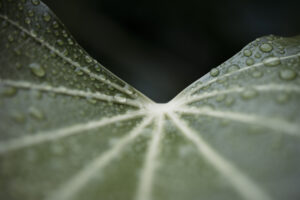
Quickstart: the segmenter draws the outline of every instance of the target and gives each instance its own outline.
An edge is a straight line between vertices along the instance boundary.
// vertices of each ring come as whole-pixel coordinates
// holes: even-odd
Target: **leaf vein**
[[[144,115],[146,113],[143,111],[135,111],[129,113],[118,115],[110,118],[106,118],[99,120],[95,121],[91,121],[84,123],[78,124],[68,127],[60,128],[60,129],[43,132],[39,132],[35,134],[32,134],[24,136],[20,136],[20,138],[13,139],[6,141],[0,141],[0,155],[5,153],[38,144],[59,139],[72,135],[80,133],[84,133],[89,130],[97,128],[117,122],[124,121]]]
[[[209,163],[222,175],[227,178],[233,187],[244,199],[251,200],[271,200],[271,198],[254,183],[250,178],[231,163],[223,157],[216,152],[203,138],[192,129],[190,129],[186,123],[178,118],[174,113],[169,113],[168,115],[172,120],[177,128],[182,132],[185,137],[193,143],[197,148],[199,152],[204,158]]]

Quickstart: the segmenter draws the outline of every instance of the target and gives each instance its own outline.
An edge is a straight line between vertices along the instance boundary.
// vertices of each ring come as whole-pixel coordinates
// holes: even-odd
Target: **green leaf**
[[[53,200],[91,200],[95,199],[116,200],[131,199],[135,200],[230,199],[264,200],[275,199],[299,199],[300,171],[300,112],[300,81],[299,77],[300,59],[300,36],[289,38],[270,36],[260,38],[251,43],[230,59],[194,83],[169,102],[164,104],[155,103],[117,77],[88,55],[78,44],[53,13],[40,0],[1,0],[0,5],[0,67],[0,199],[18,200],[40,199]]]

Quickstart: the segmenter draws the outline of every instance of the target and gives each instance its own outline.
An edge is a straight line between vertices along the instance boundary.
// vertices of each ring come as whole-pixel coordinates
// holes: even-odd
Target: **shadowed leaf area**
[[[55,15],[40,0],[0,0],[0,7],[0,139],[0,199],[17,200],[43,199],[48,200],[92,200],[96,199],[115,200],[153,200],[244,199],[248,200],[299,199],[300,171],[300,116],[299,112],[300,88],[299,72],[300,64],[300,37],[285,38],[272,35],[256,39],[231,58],[189,86],[168,103],[160,104],[154,102],[113,74],[92,58],[81,48]]]

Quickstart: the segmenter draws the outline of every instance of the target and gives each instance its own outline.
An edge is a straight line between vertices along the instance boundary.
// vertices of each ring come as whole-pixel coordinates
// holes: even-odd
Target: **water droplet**
[[[22,66],[21,63],[17,62],[15,65],[17,69],[21,69]]]
[[[21,12],[24,8],[24,6],[20,3],[18,3],[18,8]]]
[[[279,93],[279,94],[276,98],[276,102],[277,102],[281,104],[286,103],[289,99],[289,95],[286,93]]]
[[[101,81],[105,81],[106,79],[106,78],[102,73],[101,75],[100,73],[99,78]]]
[[[28,110],[29,113],[31,117],[32,117],[38,120],[43,120],[44,118],[44,114],[38,109],[34,107],[30,107]]]
[[[34,11],[32,10],[28,10],[28,15],[29,17],[33,17],[34,15]]]
[[[228,96],[225,101],[225,104],[228,106],[234,105],[232,104],[236,101],[235,100],[233,97],[229,96]]]
[[[226,95],[224,94],[220,94],[222,95],[219,95],[216,97],[216,101],[219,102],[221,102],[225,99]]]
[[[238,65],[233,64],[233,65],[230,66],[227,70],[228,73],[239,70],[240,69]]]
[[[296,78],[297,74],[294,70],[286,68],[287,69],[282,69],[279,73],[279,77],[284,80],[292,80]]]
[[[246,64],[249,66],[253,65],[254,63],[254,59],[250,58],[247,58],[246,60]]]
[[[99,64],[97,64],[94,66],[95,70],[99,72],[101,69]]]
[[[122,103],[126,102],[126,98],[124,97],[120,94],[116,94],[114,97],[115,100]]]
[[[269,43],[265,43],[260,46],[260,50],[263,52],[268,52],[272,51],[273,48],[272,45],[268,44]]]
[[[25,118],[23,114],[20,113],[15,111],[16,112],[12,112],[11,115],[12,118],[15,122],[20,123],[24,123],[25,122]]]
[[[213,68],[212,70],[211,68],[210,75],[214,77],[215,77],[219,75],[219,69],[215,68]]]
[[[40,3],[40,1],[38,0],[31,0],[32,4],[35,5],[39,5]]]
[[[130,86],[127,84],[125,84],[124,87],[125,91],[126,89],[127,94],[131,94],[129,95],[133,94],[133,91],[132,91]]]
[[[44,69],[40,64],[36,63],[31,63],[29,66],[29,67],[34,75],[38,76],[39,77],[44,77],[46,73]]]
[[[260,58],[261,56],[262,55],[258,52],[254,55],[256,59],[257,58]]]
[[[255,89],[249,88],[248,88],[244,90],[241,95],[242,97],[242,98],[246,100],[251,99],[257,96],[258,94],[258,93]]]
[[[265,58],[263,61],[264,65],[272,67],[279,65],[281,62],[279,58],[277,57],[267,57],[269,58]]]
[[[263,76],[263,73],[260,71],[257,70],[253,71],[251,75],[253,76],[251,77],[258,78],[259,78]]]
[[[80,76],[83,75],[83,71],[79,68],[78,67],[75,69],[75,73]]]
[[[14,41],[14,37],[10,34],[8,36],[8,40],[9,42],[13,42]]]
[[[37,32],[35,30],[31,30],[30,33],[32,37],[36,38],[37,36]]]
[[[92,104],[96,104],[97,102],[97,100],[93,98],[88,97],[87,100],[88,102]]]
[[[30,18],[26,17],[24,21],[25,23],[29,25],[31,22]]]
[[[51,20],[51,16],[47,13],[44,13],[43,16],[44,21],[49,22]]]
[[[85,57],[85,61],[88,63],[91,63],[92,62],[92,58],[91,57],[86,55]]]
[[[5,89],[2,93],[4,96],[8,97],[12,97],[16,95],[17,91],[18,90],[14,87],[9,87]]]
[[[248,57],[252,55],[252,51],[247,49],[246,50],[245,49],[243,53],[245,57],[246,55]]]
[[[68,38],[67,41],[69,45],[73,45],[74,44],[71,38]]]
[[[59,27],[59,23],[58,25],[57,21],[53,21],[52,25],[53,27],[53,28],[57,29]]]
[[[64,44],[63,40],[59,39],[56,41],[58,45],[62,46]]]

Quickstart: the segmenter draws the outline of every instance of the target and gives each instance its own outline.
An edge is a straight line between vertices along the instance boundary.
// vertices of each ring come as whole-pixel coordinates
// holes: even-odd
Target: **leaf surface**
[[[0,4],[0,95],[0,199],[39,199],[54,200],[105,199],[109,200],[130,199],[136,200],[227,199],[267,200],[272,199],[299,199],[300,171],[300,116],[299,112],[300,88],[299,74],[300,62],[300,37],[285,38],[272,35],[260,38],[249,44],[233,57],[210,72],[188,87],[172,100],[165,104],[155,103],[114,75],[91,57],[81,48],[59,20],[43,3],[37,0],[22,0],[18,1],[2,0]]]

